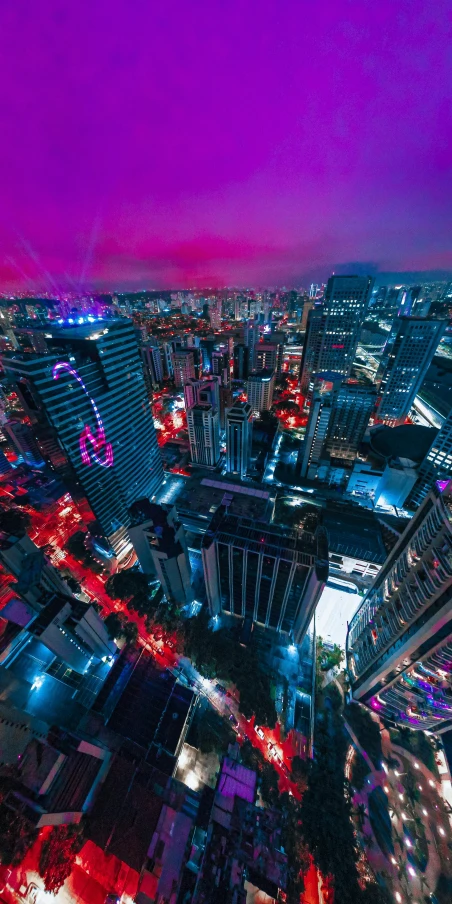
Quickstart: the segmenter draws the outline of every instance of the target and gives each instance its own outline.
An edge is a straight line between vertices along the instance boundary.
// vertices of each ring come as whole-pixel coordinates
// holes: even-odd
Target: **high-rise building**
[[[208,602],[212,616],[225,615],[251,619],[256,623],[287,635],[297,644],[301,641],[308,627],[328,576],[328,553],[327,536],[324,528],[318,526],[315,533],[285,530],[280,527],[257,522],[249,518],[229,514],[221,505],[215,514],[202,542],[202,555]]]
[[[426,374],[447,325],[446,321],[401,316],[397,321],[397,331],[392,344],[379,388],[379,400],[376,413],[377,418],[392,427],[404,423]]]
[[[24,462],[32,466],[39,466],[44,464],[38,443],[31,428],[27,425],[18,420],[10,420],[5,423],[2,428],[3,432],[11,447],[16,452],[18,456],[23,458]]]
[[[220,378],[216,376],[209,376],[202,380],[194,379],[190,379],[184,386],[184,398],[186,411],[196,404],[201,403],[210,404],[217,410],[220,406],[220,388],[221,390]]]
[[[251,367],[254,360],[254,348],[259,340],[259,325],[257,319],[248,319],[244,325],[244,340],[249,352],[249,361]]]
[[[274,370],[276,375],[280,376],[282,371],[284,344],[284,334],[274,334],[272,337],[256,344],[254,348],[254,360],[253,365],[255,370]]]
[[[305,331],[307,327],[307,321],[309,313],[314,307],[314,301],[311,297],[311,299],[307,299],[303,301],[302,313],[301,317],[300,330]]]
[[[222,312],[222,304],[221,299],[217,299],[210,304],[209,311],[209,316],[212,329],[217,330],[221,330]]]
[[[212,356],[212,374],[219,377],[223,386],[230,386],[230,370],[229,355],[227,351],[213,351]]]
[[[300,389],[303,396],[307,398],[313,387],[314,375],[316,372],[322,338],[322,326],[324,326],[324,313],[322,307],[314,307],[308,312],[300,368]]]
[[[315,479],[327,436],[333,406],[332,392],[333,388],[331,384],[329,389],[321,388],[319,384],[313,389],[313,395],[309,411],[309,416],[304,439],[299,453],[300,476]]]
[[[189,438],[191,460],[193,464],[210,468],[216,467],[220,459],[219,410],[208,403],[198,403],[187,410],[187,423]]]
[[[184,528],[180,521],[175,507],[164,507],[150,502],[147,498],[136,501],[131,509],[132,524],[129,528],[129,534],[143,572],[157,577],[167,599],[183,606],[193,601],[193,593],[191,587],[191,569]]]
[[[181,389],[191,379],[196,378],[195,367],[194,349],[187,349],[177,348],[172,355],[172,364],[175,387]]]
[[[263,370],[258,372],[250,374],[247,383],[247,399],[251,407],[254,416],[259,416],[260,412],[270,410],[273,401],[273,397],[275,377],[274,371]]]
[[[145,371],[145,375],[148,374],[152,388],[157,388],[163,383],[163,370],[161,350],[157,341],[150,339],[147,343],[140,346],[140,352]]]
[[[245,477],[250,463],[252,440],[252,426],[253,418],[251,404],[236,400],[231,407],[226,409],[226,468],[228,472],[238,474],[241,478]]]
[[[417,511],[398,540],[350,623],[347,638],[347,657],[352,693],[355,700],[367,704],[387,718],[414,728],[438,731],[452,725],[452,480],[440,487],[434,487]]]
[[[87,502],[97,522],[96,530],[108,540],[117,557],[124,557],[131,549],[127,531],[130,507],[137,498],[154,495],[163,480],[163,469],[143,376],[143,371],[131,320],[119,319],[54,326],[45,329],[48,353],[44,355],[33,353],[5,353],[2,357],[2,367],[9,382],[16,390],[44,456],[59,473],[76,502]]]
[[[326,448],[330,456],[336,458],[354,459],[362,441],[376,402],[376,388],[372,385],[362,384],[349,380],[343,382],[334,394],[326,441]]]
[[[355,355],[362,324],[364,319],[373,285],[372,277],[348,276],[334,276],[329,279],[325,292],[324,303],[318,311],[315,307],[309,314],[301,367],[300,383],[303,394],[308,395],[312,388],[312,377],[315,372],[324,371],[333,371],[341,374],[344,378],[349,377]]]
[[[245,345],[240,343],[234,346],[234,380],[247,380],[249,373],[249,348]]]
[[[409,509],[416,509],[437,480],[447,480],[452,472],[452,409],[432,443],[424,459],[419,467],[417,480],[405,503]]]

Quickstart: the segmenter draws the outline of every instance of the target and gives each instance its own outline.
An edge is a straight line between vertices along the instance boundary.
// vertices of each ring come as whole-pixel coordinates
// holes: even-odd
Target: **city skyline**
[[[227,11],[214,4],[207,17],[204,5],[173,4],[167,12],[138,7],[131,10],[122,0],[115,0],[105,12],[84,2],[62,13],[57,4],[47,3],[44,17],[20,2],[0,12],[4,46],[2,72],[10,91],[1,116],[5,139],[1,151],[3,215],[0,219],[0,290],[46,291],[253,285],[291,286],[345,272],[380,274],[408,281],[402,274],[447,275],[451,270],[449,110],[447,95],[451,64],[449,56],[450,4],[441,2],[434,22],[420,3],[381,3],[376,7],[325,2],[301,14],[299,4],[229,5]]]

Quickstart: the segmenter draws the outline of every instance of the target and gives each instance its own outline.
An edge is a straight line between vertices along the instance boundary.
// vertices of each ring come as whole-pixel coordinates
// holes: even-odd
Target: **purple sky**
[[[301,285],[311,278],[324,279],[334,270],[369,267],[373,272],[452,269],[452,8],[450,0],[348,0],[88,0],[4,0],[0,7],[0,288],[151,287],[207,285]]]

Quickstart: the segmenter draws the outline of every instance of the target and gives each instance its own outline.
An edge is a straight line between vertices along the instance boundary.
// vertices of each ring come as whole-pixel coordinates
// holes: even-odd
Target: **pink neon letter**
[[[82,379],[76,370],[71,367],[69,363],[65,362],[58,362],[54,367],[52,373],[54,379],[58,379],[61,371],[65,371],[75,378],[79,383],[90,402],[93,408],[97,423],[97,431],[94,435],[89,425],[85,425],[80,435],[79,442],[81,457],[83,463],[90,466],[92,462],[90,454],[96,463],[103,467],[109,467],[113,465],[113,454],[112,445],[106,442],[104,426],[95,402],[90,396]],[[103,451],[105,454],[105,460],[101,460],[97,454]],[[92,447],[91,452],[88,451],[87,446],[88,441]]]

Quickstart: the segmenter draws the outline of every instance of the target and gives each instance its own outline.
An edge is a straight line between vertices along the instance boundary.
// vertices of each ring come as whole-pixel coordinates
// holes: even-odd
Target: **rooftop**
[[[394,427],[382,425],[370,430],[370,443],[372,450],[385,459],[394,458],[404,458],[419,463],[424,459],[438,431],[434,428],[411,424]]]

